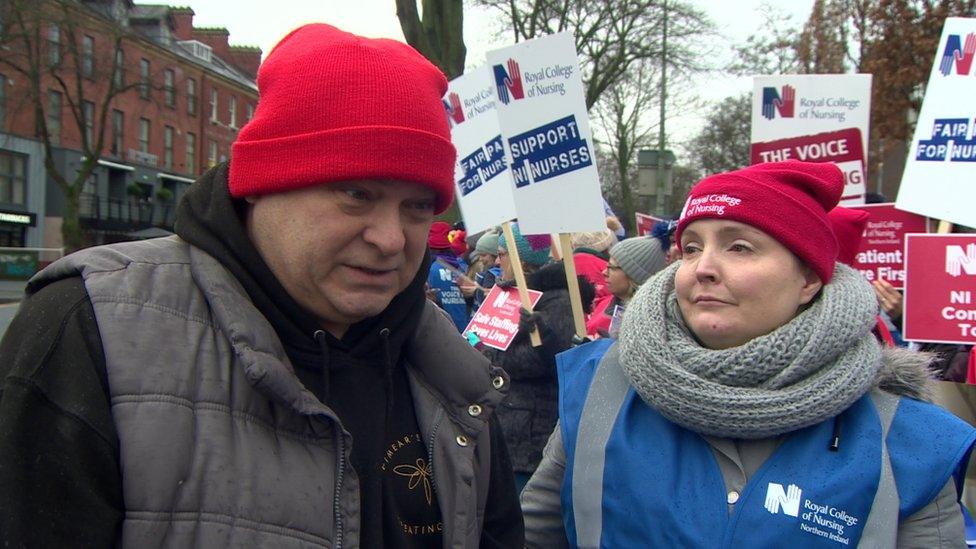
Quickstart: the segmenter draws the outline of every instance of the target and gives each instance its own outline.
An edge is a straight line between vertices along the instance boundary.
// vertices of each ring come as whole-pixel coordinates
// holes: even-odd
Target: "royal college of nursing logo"
[[[964,275],[976,275],[976,244],[971,243],[965,249],[961,246],[953,245],[946,246],[946,273],[954,277],[958,277]]]
[[[802,492],[802,490],[797,486],[791,483],[785,491],[781,484],[769,482],[765,500],[765,508],[772,514],[776,514],[780,512],[791,517],[798,517]]]
[[[515,60],[510,58],[507,62],[508,71],[502,64],[492,66],[497,91],[499,99],[506,105],[513,100],[523,99],[525,95],[521,72],[519,65]]]
[[[762,102],[762,116],[769,120],[773,120],[777,112],[781,118],[793,118],[795,109],[795,88],[789,85],[783,85],[781,92],[777,92],[776,87],[763,87]]]
[[[451,92],[448,97],[448,101],[442,100],[444,106],[447,113],[450,125],[452,128],[465,121],[465,116],[461,104],[460,99],[457,93]]]
[[[940,73],[944,76],[949,76],[952,70],[954,64],[956,75],[969,75],[976,52],[976,34],[970,33],[966,36],[964,44],[959,35],[953,34],[948,35],[946,42],[943,48],[939,69]]]

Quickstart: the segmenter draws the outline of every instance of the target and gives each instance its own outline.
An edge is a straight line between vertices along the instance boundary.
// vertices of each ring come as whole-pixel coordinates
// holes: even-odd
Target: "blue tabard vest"
[[[573,547],[788,547],[894,547],[898,522],[916,512],[935,498],[952,474],[961,479],[976,432],[967,424],[937,406],[876,391],[862,397],[841,415],[842,437],[838,451],[828,450],[834,424],[833,419],[790,433],[746,485],[730,515],[724,481],[710,445],[699,435],[676,425],[646,404],[629,384],[620,367],[613,341],[600,340],[557,355],[560,390],[560,427],[567,459],[562,494],[562,506],[568,538]]]
[[[434,261],[431,265],[428,278],[428,286],[435,291],[438,298],[438,303],[441,307],[452,319],[459,332],[464,330],[470,320],[468,313],[467,304],[456,282],[456,275],[449,269]]]

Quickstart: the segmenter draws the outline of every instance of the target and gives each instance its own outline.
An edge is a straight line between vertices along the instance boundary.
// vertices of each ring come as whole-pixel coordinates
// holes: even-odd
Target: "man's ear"
[[[260,195],[250,195],[243,198],[248,203],[253,205],[254,204],[260,199]]]
[[[813,271],[809,266],[804,266],[804,285],[801,289],[800,296],[800,305],[806,305],[816,296],[823,286],[823,284],[818,274]]]

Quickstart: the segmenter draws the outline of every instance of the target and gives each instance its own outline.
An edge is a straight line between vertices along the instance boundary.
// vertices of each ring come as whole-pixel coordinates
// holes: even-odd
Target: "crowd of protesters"
[[[517,222],[471,235],[463,225],[434,220],[453,200],[455,151],[440,100],[448,86],[441,72],[411,48],[392,40],[361,38],[324,24],[310,24],[286,36],[259,69],[260,104],[234,145],[232,158],[201,177],[180,201],[175,237],[92,248],[59,260],[29,281],[26,298],[0,345],[0,545],[7,547],[117,546],[418,547],[780,547],[784,546],[961,547],[965,538],[961,488],[976,430],[932,403],[931,381],[976,377],[970,347],[926,344],[907,349],[900,337],[902,295],[884,280],[869,283],[849,266],[863,230],[865,215],[838,207],[845,180],[833,163],[775,162],[706,177],[692,188],[681,216],[631,238],[605,201],[606,230],[572,234],[571,249],[559,249],[551,235],[524,234]],[[527,288],[543,293],[534,307],[522,309],[516,336],[504,351],[461,335],[493,287],[515,290],[522,271]],[[578,287],[586,336],[576,333],[573,288]],[[714,197],[730,200],[723,208],[708,208]],[[578,274],[574,285],[566,277],[568,261]],[[390,154],[371,157],[363,144]]]

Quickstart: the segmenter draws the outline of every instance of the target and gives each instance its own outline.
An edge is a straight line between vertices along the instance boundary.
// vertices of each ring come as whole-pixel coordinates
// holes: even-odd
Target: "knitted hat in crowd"
[[[448,237],[451,227],[448,223],[441,221],[434,221],[429,229],[428,244],[429,248],[434,249],[449,249],[452,247]]]
[[[550,260],[550,254],[551,238],[548,234],[536,235],[522,235],[516,223],[512,223],[512,228],[516,245],[521,262],[528,265],[539,266],[545,265]],[[499,247],[508,250],[509,244],[506,238],[499,238]]]
[[[436,212],[443,212],[452,202],[455,152],[441,98],[448,88],[444,74],[410,46],[393,40],[363,38],[324,24],[308,24],[291,32],[277,44],[260,67],[257,81],[260,98],[254,116],[241,130],[232,148],[229,175],[229,191],[235,197],[272,193],[332,182],[359,180],[383,180],[406,181],[426,185],[436,192]]]
[[[638,285],[642,284],[648,279],[666,266],[665,254],[658,240],[652,237],[641,236],[626,239],[614,245],[609,251],[610,257],[616,261],[626,275]]]
[[[499,234],[491,231],[487,231],[477,241],[475,248],[475,252],[479,254],[489,254],[493,256],[497,255],[497,251],[499,243]]]
[[[574,250],[581,248],[586,248],[598,252],[604,252],[617,242],[615,234],[608,228],[602,231],[592,232],[580,232],[571,234],[571,245]]]
[[[851,266],[859,250],[864,230],[870,216],[866,211],[838,206],[828,212],[830,223],[839,247],[837,261]]]
[[[826,214],[838,204],[844,187],[844,176],[838,167],[831,163],[814,163],[794,161],[753,165],[739,170],[709,176],[695,185],[691,190],[680,217],[676,237],[680,241],[682,231],[695,220],[711,218],[732,220],[750,225],[770,235],[790,250],[816,272],[824,284],[829,283],[839,249]]]

